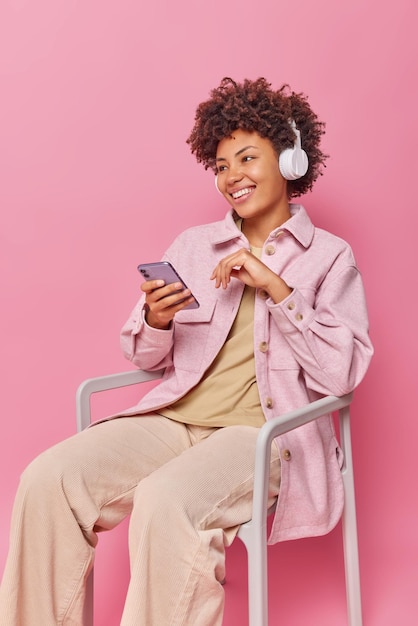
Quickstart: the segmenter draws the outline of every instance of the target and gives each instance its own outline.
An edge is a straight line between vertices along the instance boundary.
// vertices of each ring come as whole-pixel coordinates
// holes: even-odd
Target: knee
[[[182,497],[177,486],[171,484],[170,478],[151,474],[140,482],[135,490],[134,501],[134,512],[133,517],[137,513],[142,521],[146,520],[155,527],[161,523],[163,524],[167,523],[169,519],[176,518],[184,513],[185,505]]]
[[[134,504],[139,506],[143,510],[151,511],[155,510],[159,512],[171,498],[172,494],[172,490],[166,487],[166,483],[164,480],[160,480],[155,475],[151,474],[139,482],[136,488],[134,496]]]
[[[28,464],[22,473],[20,481],[19,490],[23,491],[27,494],[35,494],[38,498],[56,489],[56,485],[62,482],[62,477],[65,471],[60,462],[59,456],[52,453],[51,449],[43,452]]]

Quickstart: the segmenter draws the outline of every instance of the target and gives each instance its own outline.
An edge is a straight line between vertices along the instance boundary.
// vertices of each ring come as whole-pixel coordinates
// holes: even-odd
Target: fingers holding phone
[[[141,264],[138,269],[145,280],[141,287],[142,291],[146,294],[146,305],[147,309],[146,320],[148,324],[156,328],[163,329],[167,329],[175,315],[179,311],[186,308],[198,308],[199,304],[192,294],[190,290],[171,265],[166,262],[158,262],[160,263]]]

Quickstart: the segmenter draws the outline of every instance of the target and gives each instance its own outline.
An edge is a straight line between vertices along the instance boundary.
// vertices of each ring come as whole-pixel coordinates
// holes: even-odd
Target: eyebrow
[[[236,152],[234,156],[236,157],[241,155],[244,152],[249,149],[258,149],[257,146],[249,145],[244,147],[237,152]],[[216,157],[216,162],[220,161],[224,161],[227,160],[223,157],[218,157],[217,159]]]

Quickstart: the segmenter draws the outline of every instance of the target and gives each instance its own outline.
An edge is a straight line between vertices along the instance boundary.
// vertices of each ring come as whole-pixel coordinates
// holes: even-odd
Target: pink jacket
[[[292,218],[270,234],[263,248],[262,261],[281,276],[294,289],[288,298],[276,305],[261,289],[257,293],[254,312],[254,352],[259,393],[266,420],[303,405],[324,395],[343,395],[354,389],[364,376],[373,352],[368,333],[368,320],[362,281],[350,248],[342,239],[314,227],[302,205],[291,205]],[[219,260],[241,247],[249,247],[248,241],[235,224],[231,210],[223,221],[190,228],[177,237],[163,257],[176,267],[200,303],[200,309],[179,311],[170,331],[153,329],[143,322],[143,298],[138,303],[121,332],[121,345],[126,357],[138,367],[147,370],[166,369],[162,381],[123,415],[149,412],[172,403],[196,385],[219,351],[225,341],[239,306],[244,285],[234,278],[227,289],[216,289],[209,276]],[[343,491],[340,470],[340,453],[331,418],[327,416],[276,439],[279,450],[290,450],[291,455],[283,456],[280,495],[269,542],[323,534],[334,528],[340,517],[343,505]]]

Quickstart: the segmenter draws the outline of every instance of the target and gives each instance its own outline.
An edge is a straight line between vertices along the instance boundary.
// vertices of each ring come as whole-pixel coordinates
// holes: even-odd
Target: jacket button
[[[265,406],[270,409],[273,407],[273,402],[272,398],[268,397],[265,400]]]
[[[268,343],[266,341],[262,341],[259,345],[259,350],[264,353],[268,351]]]
[[[297,313],[299,314],[296,314],[295,319],[298,321],[302,321],[303,319],[303,315],[301,313]]]
[[[287,461],[291,460],[291,454],[290,450],[286,449],[282,451],[282,458]]]
[[[275,232],[271,235],[275,238],[278,238],[279,237],[284,234],[282,233],[285,231],[280,230]]]
[[[288,310],[294,310],[295,308],[295,303],[291,301],[287,305]]]
[[[275,247],[272,245],[267,245],[265,249],[265,253],[270,256],[275,254]]]

